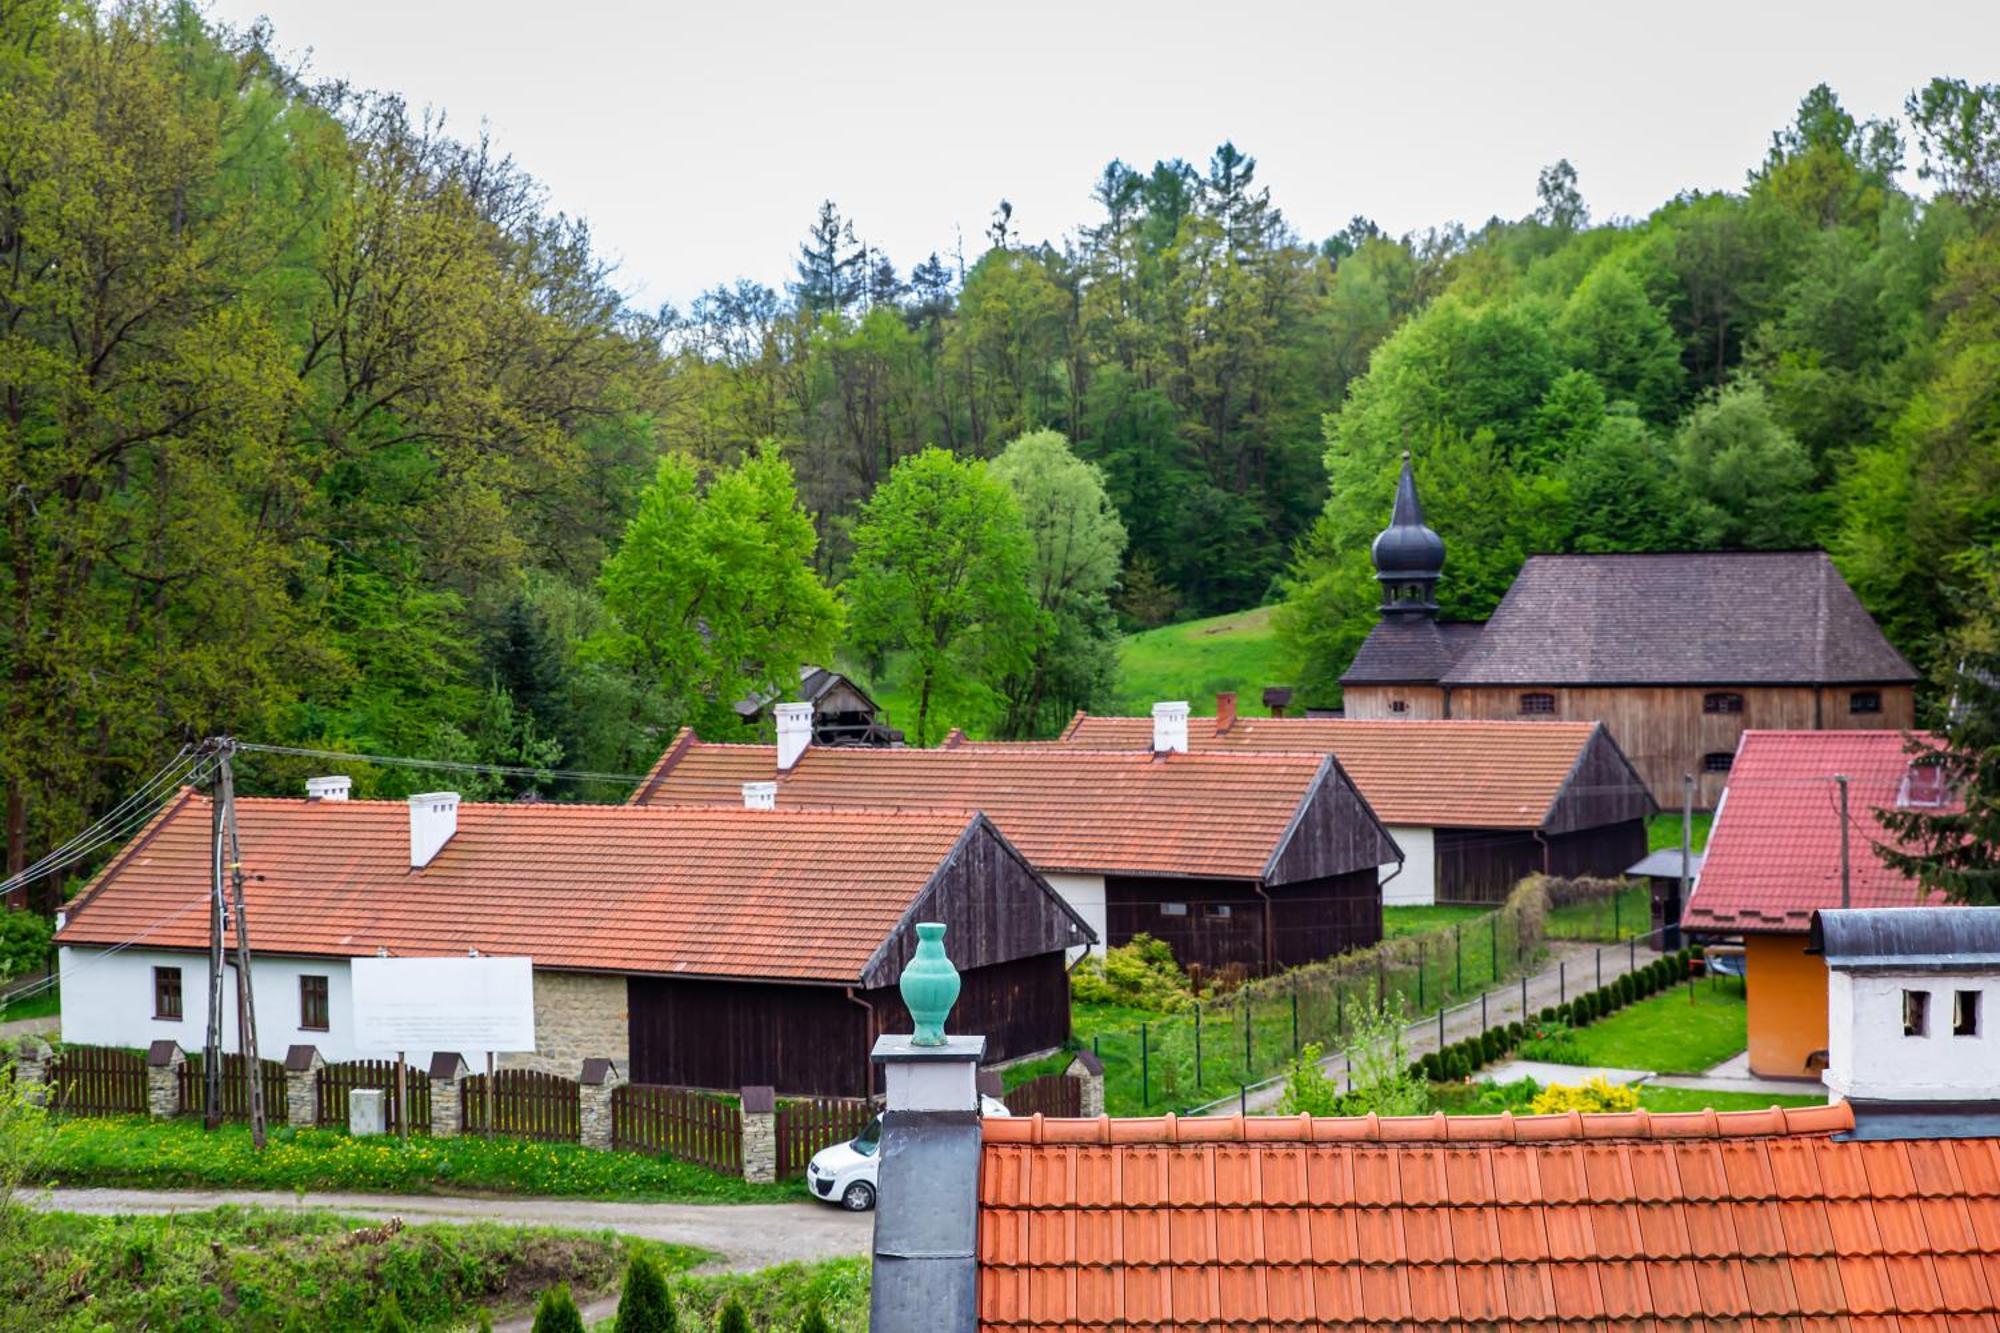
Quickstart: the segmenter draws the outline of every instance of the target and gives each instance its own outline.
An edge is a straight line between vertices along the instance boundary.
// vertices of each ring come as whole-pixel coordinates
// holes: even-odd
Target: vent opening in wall
[[[1393,713],[1404,713],[1408,711],[1409,706],[1407,701],[1402,699],[1393,699],[1388,703],[1389,710]]]
[[[1904,990],[1903,995],[1903,1027],[1905,1037],[1924,1037],[1928,1035],[1928,1025],[1930,992],[1921,990]]]
[[[1556,701],[1553,693],[1537,692],[1528,692],[1520,695],[1520,712],[1524,715],[1550,715],[1556,713]]]
[[[1726,773],[1730,771],[1733,763],[1733,752],[1711,752],[1704,756],[1703,765],[1704,771],[1712,773]]]
[[[1741,714],[1744,708],[1744,697],[1741,693],[1725,692],[1711,692],[1704,696],[1703,708],[1705,713],[1714,714]]]
[[[1953,1035],[1969,1037],[1980,1035],[1981,992],[1974,990],[1960,990],[1955,992],[1953,1012]]]
[[[1876,714],[1882,712],[1882,697],[1879,691],[1853,691],[1849,697],[1849,711],[1853,714]]]
[[[1159,907],[1162,916],[1188,916],[1188,905],[1184,902],[1162,902]]]

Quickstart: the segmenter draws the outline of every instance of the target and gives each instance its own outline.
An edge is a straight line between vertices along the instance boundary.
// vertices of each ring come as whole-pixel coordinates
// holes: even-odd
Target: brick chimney
[[[1227,733],[1234,724],[1237,716],[1237,694],[1233,691],[1217,693],[1215,703],[1215,730],[1218,735]]]
[[[461,796],[455,792],[437,792],[410,796],[408,800],[410,815],[410,861],[412,869],[421,869],[429,864],[455,834]]]
[[[1154,728],[1153,750],[1157,754],[1176,753],[1185,754],[1188,749],[1188,724],[1189,704],[1185,701],[1156,702],[1152,709]]]
[[[306,782],[307,799],[311,801],[345,801],[349,799],[352,782],[351,777],[343,775],[309,777]]]
[[[778,773],[785,773],[793,768],[811,744],[813,725],[813,704],[801,702],[788,702],[775,705],[777,765]]]

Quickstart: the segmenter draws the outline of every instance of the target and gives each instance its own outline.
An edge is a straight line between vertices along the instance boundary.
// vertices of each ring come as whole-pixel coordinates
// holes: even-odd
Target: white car
[[[807,1184],[814,1196],[853,1211],[867,1211],[876,1204],[881,1122],[879,1115],[872,1118],[860,1134],[851,1140],[825,1147],[810,1160],[806,1175]],[[981,1115],[989,1117],[1003,1117],[1012,1114],[1003,1102],[991,1096],[981,1096]]]

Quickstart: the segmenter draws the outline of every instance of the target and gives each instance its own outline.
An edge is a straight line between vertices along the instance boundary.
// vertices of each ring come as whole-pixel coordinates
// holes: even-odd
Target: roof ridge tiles
[[[1294,1116],[1113,1118],[1069,1119],[1043,1116],[986,1119],[983,1123],[985,1141],[998,1144],[1127,1146],[1208,1143],[1414,1144],[1419,1143],[1571,1143],[1611,1141],[1823,1137],[1853,1129],[1852,1108],[1845,1102],[1816,1106],[1734,1111],[1568,1113],[1520,1116],[1507,1112],[1487,1116],[1333,1117]]]

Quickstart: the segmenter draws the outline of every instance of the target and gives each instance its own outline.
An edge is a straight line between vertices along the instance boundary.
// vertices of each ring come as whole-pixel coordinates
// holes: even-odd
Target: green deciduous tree
[[[1012,492],[979,461],[960,460],[933,447],[902,461],[863,508],[854,532],[854,559],[844,586],[853,644],[865,654],[907,654],[907,676],[916,698],[915,740],[927,745],[941,735],[940,714],[964,720],[984,719],[1000,711],[999,683],[1027,667],[1042,618],[1028,587],[1035,553]]]
[[[1676,434],[1673,448],[1679,479],[1690,501],[1700,545],[1754,549],[1784,549],[1809,545],[1819,507],[1809,490],[1814,470],[1804,448],[1775,421],[1763,389],[1753,382],[1728,388],[1696,407]]]

